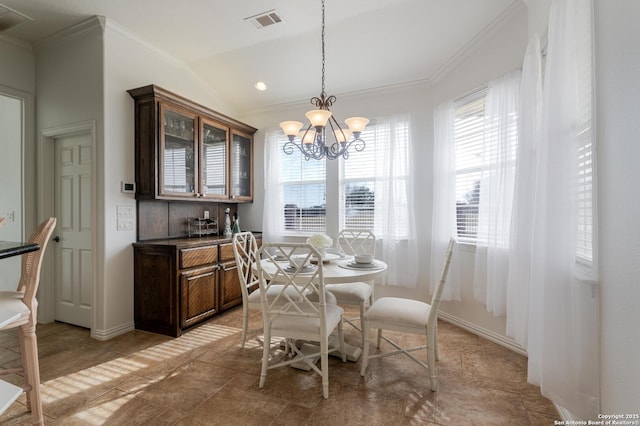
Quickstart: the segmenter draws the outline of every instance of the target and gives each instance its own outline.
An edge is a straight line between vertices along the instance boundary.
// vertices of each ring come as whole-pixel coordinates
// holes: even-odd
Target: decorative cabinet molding
[[[136,199],[141,200],[149,199],[242,202],[253,202],[253,136],[255,128],[154,85],[128,90],[135,102],[135,127]]]

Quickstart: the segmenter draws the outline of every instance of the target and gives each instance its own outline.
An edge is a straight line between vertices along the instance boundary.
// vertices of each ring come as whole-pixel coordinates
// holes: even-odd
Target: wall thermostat
[[[121,184],[121,191],[124,193],[134,193],[135,191],[135,183],[131,182],[126,182],[122,181]]]

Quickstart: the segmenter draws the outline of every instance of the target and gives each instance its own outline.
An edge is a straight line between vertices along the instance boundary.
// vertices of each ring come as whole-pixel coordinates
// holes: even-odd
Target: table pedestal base
[[[362,348],[345,343],[346,361],[357,362],[362,353]],[[300,347],[300,351],[306,355],[318,352],[318,346],[316,343],[304,342]],[[337,350],[329,353],[330,356],[341,358],[342,356],[339,350],[339,343],[337,340],[337,336],[332,336],[329,343],[331,348],[336,348]],[[292,367],[301,370],[308,371],[312,368],[303,360],[291,364]],[[320,354],[312,358],[312,362],[315,364],[320,360]]]

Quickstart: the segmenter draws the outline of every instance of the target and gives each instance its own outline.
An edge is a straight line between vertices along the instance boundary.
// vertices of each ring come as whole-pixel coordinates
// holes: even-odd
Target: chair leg
[[[343,325],[343,321],[340,321],[338,325],[338,330],[340,349],[342,357],[342,362],[346,362],[347,361],[345,348],[344,337]]]
[[[243,320],[242,337],[241,348],[244,349],[245,345],[248,327],[248,319],[249,311],[248,307],[246,303],[243,303]]]
[[[363,301],[362,300],[359,304],[360,312],[360,322],[361,328],[362,330],[363,329],[365,308],[365,302]],[[364,343],[364,333],[361,329],[361,337],[362,335],[363,345]]]
[[[437,318],[435,319],[434,330],[434,350],[435,360],[438,361],[439,361],[438,343],[437,332]]]
[[[328,399],[329,395],[329,388],[328,365],[328,341],[325,339],[320,342],[321,360],[322,385],[323,389],[323,395],[324,399]]]
[[[437,389],[437,381],[435,361],[435,344],[434,333],[432,329],[431,332],[427,332],[427,359],[428,371],[430,378],[431,386],[431,390],[435,392]]]
[[[363,317],[362,324],[362,332],[364,341],[361,365],[361,369],[360,373],[363,378],[365,375],[369,360],[368,361],[369,356],[370,338],[370,328],[368,323]]]
[[[270,335],[270,327],[264,327],[263,345],[263,349],[262,366],[260,377],[259,387],[263,389],[268,369],[268,365],[269,359],[271,338]]]
[[[20,327],[20,337],[25,380],[28,387],[27,394],[27,405],[32,413],[32,423],[39,425],[44,424],[41,398],[40,391],[40,379],[38,355],[37,342],[37,338],[35,332],[35,327],[27,325]]]
[[[382,330],[383,329],[379,328],[377,334],[377,349],[380,349],[380,347],[382,336]]]

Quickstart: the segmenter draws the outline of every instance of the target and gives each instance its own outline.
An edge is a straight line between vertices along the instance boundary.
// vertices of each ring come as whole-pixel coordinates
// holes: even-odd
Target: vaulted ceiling
[[[248,111],[282,103],[300,101],[319,94],[321,87],[321,45],[320,40],[321,0],[0,0],[0,16],[4,6],[30,18],[0,33],[32,44],[95,15],[105,16],[109,24],[117,25],[137,38],[167,53],[182,62],[224,96],[240,111]],[[433,80],[443,73],[449,64],[474,41],[521,4],[521,0],[326,0],[326,87],[329,94],[340,94],[420,80]],[[275,9],[282,22],[257,29],[244,19]],[[253,86],[258,81],[264,81],[269,89],[260,93]]]

